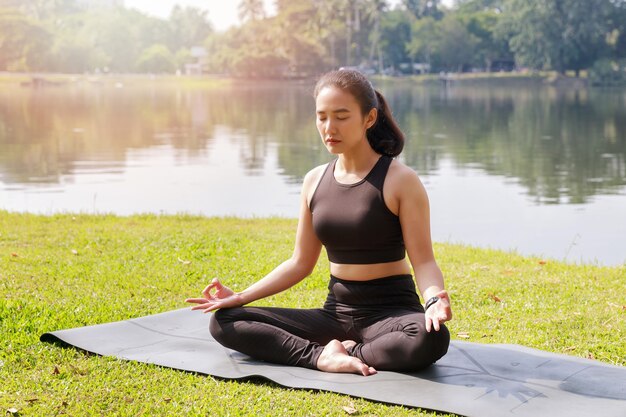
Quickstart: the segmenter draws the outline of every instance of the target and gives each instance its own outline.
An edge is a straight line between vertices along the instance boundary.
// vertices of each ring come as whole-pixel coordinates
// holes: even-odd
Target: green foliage
[[[228,381],[97,355],[39,342],[42,332],[121,320],[185,307],[184,298],[196,295],[212,277],[218,276],[238,291],[258,279],[291,254],[296,227],[296,220],[145,216],[126,217],[75,215],[40,216],[0,212],[0,380],[0,410],[16,409],[20,415],[199,415],[267,416],[284,415],[346,416],[343,406],[352,404],[361,415],[438,416],[442,414],[381,404],[333,393],[287,389],[266,382]],[[453,301],[454,318],[448,325],[454,340],[461,336],[478,343],[512,343],[580,357],[592,357],[612,364],[626,365],[626,301],[622,290],[626,284],[625,267],[605,268],[571,265],[518,256],[514,254],[446,244],[436,244],[435,251]],[[310,277],[293,288],[256,304],[304,308],[317,307],[324,301],[329,266],[323,258]]]
[[[441,39],[439,43],[438,52],[441,66],[448,70],[455,70],[461,72],[466,67],[470,67],[473,61],[476,48],[478,41],[475,36],[470,33],[462,22],[452,15],[447,15],[440,21],[441,31]]]
[[[177,68],[171,51],[184,50],[203,43],[205,39],[212,31],[207,19],[207,12],[192,8],[174,8],[169,21],[153,18],[134,10],[119,8],[85,10],[69,7],[70,2],[33,2],[29,7],[23,6],[0,10],[0,51],[5,52],[0,55],[0,70],[11,62],[23,63],[18,69],[24,70],[45,69],[54,71],[78,73],[95,71],[132,72],[139,68],[150,68],[154,70],[172,72]],[[152,50],[152,58],[145,55],[156,44],[165,46],[169,52]],[[48,16],[43,18],[34,16]]]
[[[454,15],[447,15],[441,20],[437,21],[430,17],[417,20],[412,27],[412,40],[407,46],[408,53],[417,61],[425,62],[438,69],[452,71],[462,71],[464,67],[468,67],[473,63],[478,42],[477,38],[468,32],[465,25]]]
[[[0,8],[0,70],[22,70],[30,68],[40,68],[38,60],[49,45],[49,32],[38,22],[15,9],[7,8]]]
[[[175,51],[184,48],[201,45],[204,41],[213,31],[211,26],[208,21],[208,15],[207,11],[192,7],[181,8],[178,4],[172,9],[169,20],[169,24],[171,29],[171,35],[169,42],[171,50]]]
[[[458,9],[461,13],[473,13],[487,11],[501,13],[504,8],[505,4],[508,0],[456,0],[456,2]]]
[[[174,6],[167,21],[123,8],[89,9],[72,0],[35,0],[27,2],[0,0],[0,69],[75,72],[95,71],[132,72],[140,68],[136,64],[152,45],[165,45],[174,56],[176,68],[198,60],[187,53],[195,46],[205,45],[209,51],[208,58],[200,61],[204,71],[251,77],[304,77],[342,66],[357,66],[369,71],[395,72],[416,62],[430,63],[432,72],[493,69],[514,67],[513,63],[536,70],[578,71],[592,67],[595,61],[606,58],[617,59],[626,57],[626,2],[611,0],[590,1],[586,0],[458,0],[450,10],[438,0],[404,0],[393,4],[388,0],[282,0],[275,2],[277,15],[267,17],[261,0],[243,0],[238,3],[240,26],[225,33],[215,34],[208,21],[209,12],[200,8]]]
[[[241,21],[254,21],[259,20],[265,17],[265,14],[262,0],[240,0],[238,6],[238,14]]]
[[[440,1],[438,0],[402,0],[403,5],[409,13],[410,13],[416,18],[429,18],[439,19],[443,16],[443,12],[440,9],[439,5]]]
[[[176,60],[166,45],[156,44],[150,47],[145,49],[138,60],[136,66],[139,71],[153,73],[171,73],[175,71],[176,67]]]
[[[609,18],[615,9],[612,0],[602,0],[591,2],[584,0],[561,0],[548,2],[533,0],[509,0],[505,17],[502,21],[502,32],[508,35],[511,48],[520,64],[537,69],[552,69],[562,73],[568,70],[578,71],[592,65],[594,61],[607,52],[606,35],[612,31]]]
[[[439,47],[439,42],[441,38],[441,27],[433,18],[425,18],[424,19],[416,20],[411,27],[411,40],[407,45],[406,49],[410,56],[415,60],[431,64],[435,60]]]
[[[397,68],[403,63],[407,63],[411,61],[411,55],[418,55],[418,51],[410,55],[408,46],[412,40],[412,35],[411,28],[412,26],[410,17],[403,10],[393,10],[383,14],[381,21],[381,32],[380,47],[383,53],[384,61],[392,66]]]
[[[496,30],[502,18],[502,14],[493,9],[485,8],[472,12],[459,11],[458,17],[474,40],[475,53],[473,59],[473,64],[479,67],[483,67],[490,71],[494,62],[501,61],[513,61],[513,55],[509,48],[507,40],[503,39],[497,37]],[[492,1],[488,3],[492,6]]]
[[[609,59],[604,59],[595,62],[589,73],[589,79],[593,85],[604,86],[626,86],[626,58],[618,61],[613,61]]]

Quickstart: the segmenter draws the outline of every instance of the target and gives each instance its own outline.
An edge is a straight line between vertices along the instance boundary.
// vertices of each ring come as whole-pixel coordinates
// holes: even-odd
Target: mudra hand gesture
[[[192,307],[192,310],[202,310],[206,313],[222,308],[238,307],[244,304],[239,294],[236,293],[232,290],[221,283],[218,278],[214,278],[210,284],[202,291],[203,298],[189,298],[184,301],[198,305]],[[215,289],[214,293],[210,292]]]

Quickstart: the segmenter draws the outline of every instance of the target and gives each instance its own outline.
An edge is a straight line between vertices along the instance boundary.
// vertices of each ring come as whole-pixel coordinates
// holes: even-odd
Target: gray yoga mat
[[[266,363],[225,348],[213,340],[207,329],[209,316],[189,309],[183,309],[134,319],[42,334],[41,340],[47,342],[61,342],[101,355],[107,355],[230,379],[262,377],[288,387],[325,390],[392,404],[411,406],[468,416],[533,416],[570,417],[579,416],[626,417],[626,367],[613,366],[596,361],[545,352],[516,345],[491,345],[454,341],[445,357],[426,370],[416,373],[383,372],[367,377],[349,374],[333,374],[307,369]]]

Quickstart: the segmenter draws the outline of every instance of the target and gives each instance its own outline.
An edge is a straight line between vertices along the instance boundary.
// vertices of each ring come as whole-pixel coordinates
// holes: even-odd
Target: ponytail
[[[394,157],[400,154],[403,149],[405,140],[404,135],[397,124],[385,99],[381,93],[375,90],[367,78],[358,71],[350,69],[342,69],[324,74],[317,82],[314,92],[315,98],[324,87],[331,86],[348,92],[354,97],[361,107],[361,112],[363,116],[367,115],[373,107],[377,109],[377,121],[367,130],[366,135],[369,143],[373,150],[379,154]]]
[[[377,153],[394,157],[400,154],[403,149],[405,139],[404,135],[397,124],[384,97],[379,91],[375,90],[376,97],[378,102],[377,111],[377,119],[373,126],[368,129],[366,134],[369,144]]]

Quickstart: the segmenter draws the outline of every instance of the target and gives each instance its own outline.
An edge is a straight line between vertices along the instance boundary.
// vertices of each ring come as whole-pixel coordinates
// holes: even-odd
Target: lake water
[[[212,216],[297,216],[301,178],[309,169],[331,159],[316,133],[310,83],[269,83],[212,89],[176,89],[156,86],[139,88],[109,84],[38,88],[0,87],[0,209],[48,214],[59,212],[111,213],[191,213]],[[608,265],[626,264],[626,90],[558,90],[540,85],[427,87],[395,82],[377,85],[385,93],[408,140],[401,159],[418,172],[430,195],[433,240],[512,250],[560,260]]]

